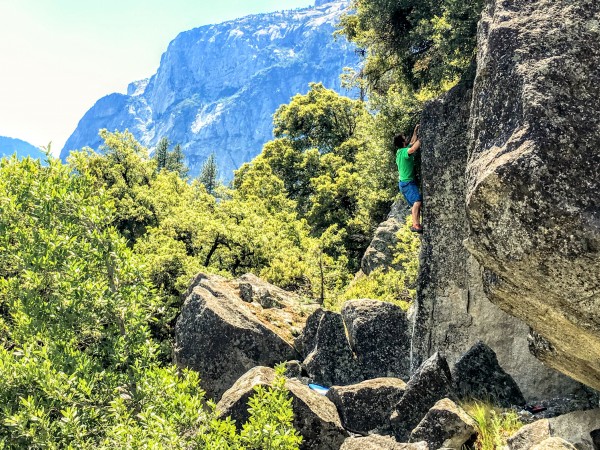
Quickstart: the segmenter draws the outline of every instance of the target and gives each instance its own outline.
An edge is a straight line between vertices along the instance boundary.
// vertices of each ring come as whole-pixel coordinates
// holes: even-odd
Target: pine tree
[[[156,149],[155,158],[157,162],[157,172],[167,167],[169,140],[164,136],[159,142]]]
[[[216,158],[214,153],[211,153],[207,159],[204,163],[201,169],[199,177],[199,181],[204,185],[208,192],[212,195],[218,183],[218,168],[216,162]]]
[[[167,170],[177,172],[181,178],[185,178],[188,174],[189,170],[185,163],[185,157],[181,148],[181,144],[177,144],[174,148],[172,152],[168,153],[165,167]]]

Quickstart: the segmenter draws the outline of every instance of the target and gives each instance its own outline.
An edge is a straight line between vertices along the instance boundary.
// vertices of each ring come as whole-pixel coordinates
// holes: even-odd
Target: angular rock
[[[452,371],[454,392],[462,400],[473,399],[488,401],[496,405],[509,408],[514,405],[524,405],[526,401],[514,380],[500,366],[493,350],[483,343],[479,341],[457,361]]]
[[[366,437],[357,437],[348,438],[338,450],[430,450],[429,446],[424,442],[414,443],[400,443],[388,436],[371,435]]]
[[[451,373],[445,358],[436,353],[432,357],[425,361],[409,381],[407,385],[403,396],[395,407],[390,419],[391,429],[397,440],[405,442],[409,439],[410,433],[425,416],[438,400],[448,397],[453,398]]]
[[[334,404],[324,396],[316,393],[306,386],[295,380],[287,379],[285,385],[292,399],[292,406],[294,413],[294,427],[303,437],[303,441],[300,447],[303,450],[338,450],[348,435],[343,428]],[[217,405],[217,412],[221,418],[230,417],[236,421],[236,426],[241,427],[249,418],[247,402],[254,392],[254,387],[258,385],[272,386],[275,376],[275,371],[267,367],[255,367],[242,376],[230,389],[225,392]]]
[[[512,436],[508,438],[507,442],[509,450],[527,450],[546,439],[551,437],[548,419],[543,419],[524,426]]]
[[[552,437],[547,439],[536,445],[532,446],[530,450],[579,450],[568,442],[560,438],[556,437]]]
[[[290,342],[292,337],[285,333],[255,312],[239,298],[235,284],[219,276],[199,274],[187,292],[185,301],[177,321],[175,331],[175,361],[178,366],[194,369],[200,373],[202,386],[209,396],[217,399],[245,372],[258,365],[267,365],[271,366],[283,361],[297,359],[298,355]]]
[[[366,275],[379,268],[386,270],[389,268],[399,269],[400,267],[394,265],[393,261],[395,248],[398,242],[397,234],[404,224],[405,218],[409,212],[404,200],[397,200],[393,205],[386,221],[382,222],[376,230],[374,236],[361,261],[361,270]]]
[[[303,362],[303,366],[309,378],[315,382],[326,386],[351,384],[361,381],[360,369],[349,345],[341,315],[330,311],[317,310],[307,321],[307,325],[302,335],[296,340],[297,347],[301,348],[305,358]]]
[[[452,401],[446,398],[439,401],[432,407],[423,419],[411,433],[410,438],[410,442],[416,442],[425,441],[432,449],[447,448],[461,449],[463,445],[477,435],[477,426],[474,420],[461,408]]]
[[[336,406],[344,428],[356,433],[365,434],[379,428],[389,428],[388,422],[393,408],[403,395],[406,383],[397,378],[379,378],[368,380],[351,386],[334,386],[328,391],[327,396]]]
[[[600,247],[600,179],[598,172],[600,157],[600,29],[598,22],[600,3],[596,0],[557,1],[491,0],[484,10],[478,33],[477,72],[474,85],[470,132],[472,140],[467,171],[466,208],[470,229],[466,247],[484,268],[484,286],[492,301],[504,310],[526,322],[539,335],[534,355],[548,365],[595,389],[600,390]]]
[[[390,303],[373,300],[352,300],[347,302],[342,306],[341,314],[347,329],[350,345],[356,356],[364,378],[369,379],[381,377],[394,377],[408,380],[410,376],[410,350],[411,328],[405,312],[399,307]]]
[[[585,411],[578,411],[552,418],[539,420],[522,428],[514,435],[508,439],[509,450],[527,450],[547,439],[553,437],[561,438],[573,445],[580,450],[595,450],[592,434],[600,425],[600,409],[596,409]]]

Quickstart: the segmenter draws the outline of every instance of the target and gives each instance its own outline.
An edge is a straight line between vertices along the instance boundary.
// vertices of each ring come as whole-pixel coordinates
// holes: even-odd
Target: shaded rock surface
[[[458,360],[452,371],[454,391],[458,397],[465,400],[470,399],[476,399],[484,401],[489,401],[494,404],[508,408],[514,405],[525,405],[525,399],[516,383],[500,366],[493,350],[480,341],[473,346],[469,351]]]
[[[477,426],[473,419],[461,408],[452,401],[448,399],[442,399],[434,405],[423,419],[411,433],[410,438],[410,442],[416,442],[425,441],[433,449],[446,448],[461,449],[463,445],[477,435]]]
[[[359,366],[346,337],[346,333],[342,317],[339,313],[321,310],[317,310],[314,314],[309,317],[303,333],[296,340],[296,346],[304,356],[303,367],[310,379],[317,383],[327,386],[352,384],[362,380]]]
[[[398,242],[396,235],[404,224],[408,209],[406,202],[402,199],[395,202],[392,206],[386,221],[382,222],[375,231],[374,236],[361,261],[361,270],[366,275],[379,268],[385,269],[392,268],[398,269],[401,268],[393,263],[394,255],[394,250]]]
[[[474,85],[470,130],[471,145],[467,170],[466,202],[469,227],[468,249],[484,268],[484,287],[491,300],[505,311],[523,320],[537,333],[531,347],[534,355],[548,365],[596,389],[600,389],[600,257],[600,179],[598,172],[600,156],[600,29],[598,23],[600,4],[597,0],[558,1],[488,1],[478,32],[477,74]]]
[[[410,376],[410,348],[411,328],[405,312],[399,307],[390,303],[372,300],[351,300],[344,304],[341,311],[341,316],[346,327],[351,348],[355,355],[364,380],[381,377],[395,377],[407,380]]]
[[[406,442],[410,436],[410,432],[414,429],[436,402],[446,397],[452,397],[452,382],[450,370],[445,358],[436,353],[424,363],[407,383],[404,394],[395,407],[390,419],[391,429],[397,440]]]
[[[438,350],[443,351],[451,366],[480,339],[496,353],[500,366],[513,377],[527,400],[535,400],[580,392],[582,386],[555,371],[544,366],[530,353],[528,339],[529,327],[491,302],[483,287],[483,271],[477,260],[471,256],[463,244],[468,235],[468,220],[465,208],[467,193],[465,178],[470,140],[469,131],[472,77],[466,76],[462,83],[439,99],[426,104],[421,120],[423,195],[424,199],[423,220],[425,231],[423,235],[414,327],[412,370],[416,369],[422,362]],[[481,98],[485,101],[487,94],[480,91]],[[502,109],[503,105],[496,105],[496,109]],[[495,125],[489,129],[497,130]]]
[[[265,310],[262,306],[245,303],[240,299],[238,282],[227,280],[220,276],[200,274],[192,283],[185,296],[185,301],[175,327],[175,361],[178,366],[194,369],[201,374],[202,386],[210,397],[217,398],[248,370],[258,365],[273,365],[283,361],[298,359],[298,355],[292,344],[292,336],[289,330],[293,324],[301,326],[308,313],[301,314],[305,307],[310,309],[311,305],[304,305],[291,294],[287,297],[288,308]]]
[[[192,176],[196,175],[209,155],[214,151],[221,176],[226,180],[231,179],[234,170],[260,153],[264,143],[272,139],[272,115],[281,104],[288,103],[293,95],[307,92],[309,82],[321,82],[328,88],[343,92],[339,75],[345,66],[356,66],[359,61],[353,46],[344,39],[334,39],[335,27],[348,2],[337,1],[302,9],[254,15],[214,25],[207,25],[180,33],[169,45],[162,57],[157,71],[150,79],[131,84],[127,94],[112,94],[102,98],[85,114],[63,148],[60,158],[65,159],[72,150],[88,146],[97,149],[100,144],[98,129],[123,130],[129,129],[142,144],[154,148],[162,137],[181,144]]]
[[[416,443],[400,443],[388,436],[371,435],[366,437],[353,437],[346,440],[340,448],[340,450],[430,450],[429,446],[424,442]]]
[[[379,378],[368,380],[351,386],[334,386],[328,391],[327,396],[335,405],[339,413],[343,426],[350,431],[362,434],[366,434],[370,431],[380,428],[389,428],[388,421],[393,408],[403,395],[406,386],[405,382],[397,378]]]
[[[307,386],[296,380],[287,379],[285,385],[292,399],[292,406],[294,413],[294,428],[304,437],[300,448],[304,450],[338,450],[349,434],[343,429],[335,406],[329,399],[313,391]],[[267,367],[255,367],[243,375],[230,389],[225,392],[217,405],[217,411],[220,417],[230,417],[236,421],[236,426],[241,427],[249,418],[247,402],[254,392],[254,387],[258,385],[267,386],[272,386],[275,376],[275,371]]]

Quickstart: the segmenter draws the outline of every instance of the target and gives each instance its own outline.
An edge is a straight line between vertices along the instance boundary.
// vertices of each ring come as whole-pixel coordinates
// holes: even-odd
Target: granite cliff
[[[426,107],[422,118],[423,140],[424,243],[413,340],[413,366],[437,351],[444,351],[452,362],[477,339],[483,339],[497,354],[501,365],[511,374],[529,399],[576,392],[581,387],[549,366],[595,389],[600,389],[599,255],[600,243],[599,163],[600,113],[598,98],[600,94],[599,3],[589,0],[527,2],[488,1],[478,30],[478,55],[476,66],[458,87]]]
[[[100,99],[83,117],[60,154],[64,160],[71,151],[86,146],[97,148],[100,144],[98,129],[120,130],[129,129],[140,142],[152,149],[163,136],[182,145],[192,175],[196,174],[207,157],[214,151],[222,177],[231,178],[233,170],[260,153],[263,144],[272,138],[272,115],[281,104],[287,103],[294,94],[307,92],[309,82],[322,82],[326,87],[341,91],[340,76],[344,67],[357,65],[358,60],[354,47],[342,38],[334,39],[335,25],[349,2],[345,0],[330,2],[318,1],[315,7],[251,16],[221,24],[204,26],[178,34],[162,57],[157,73],[150,78],[130,84],[126,95],[115,93]]]

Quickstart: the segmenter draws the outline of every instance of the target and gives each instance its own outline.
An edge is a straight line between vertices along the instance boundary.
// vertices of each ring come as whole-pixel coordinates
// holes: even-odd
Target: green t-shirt
[[[397,150],[396,159],[396,163],[398,167],[399,177],[399,181],[403,182],[412,181],[414,180],[414,154],[409,154],[408,151],[410,147],[406,147]]]

